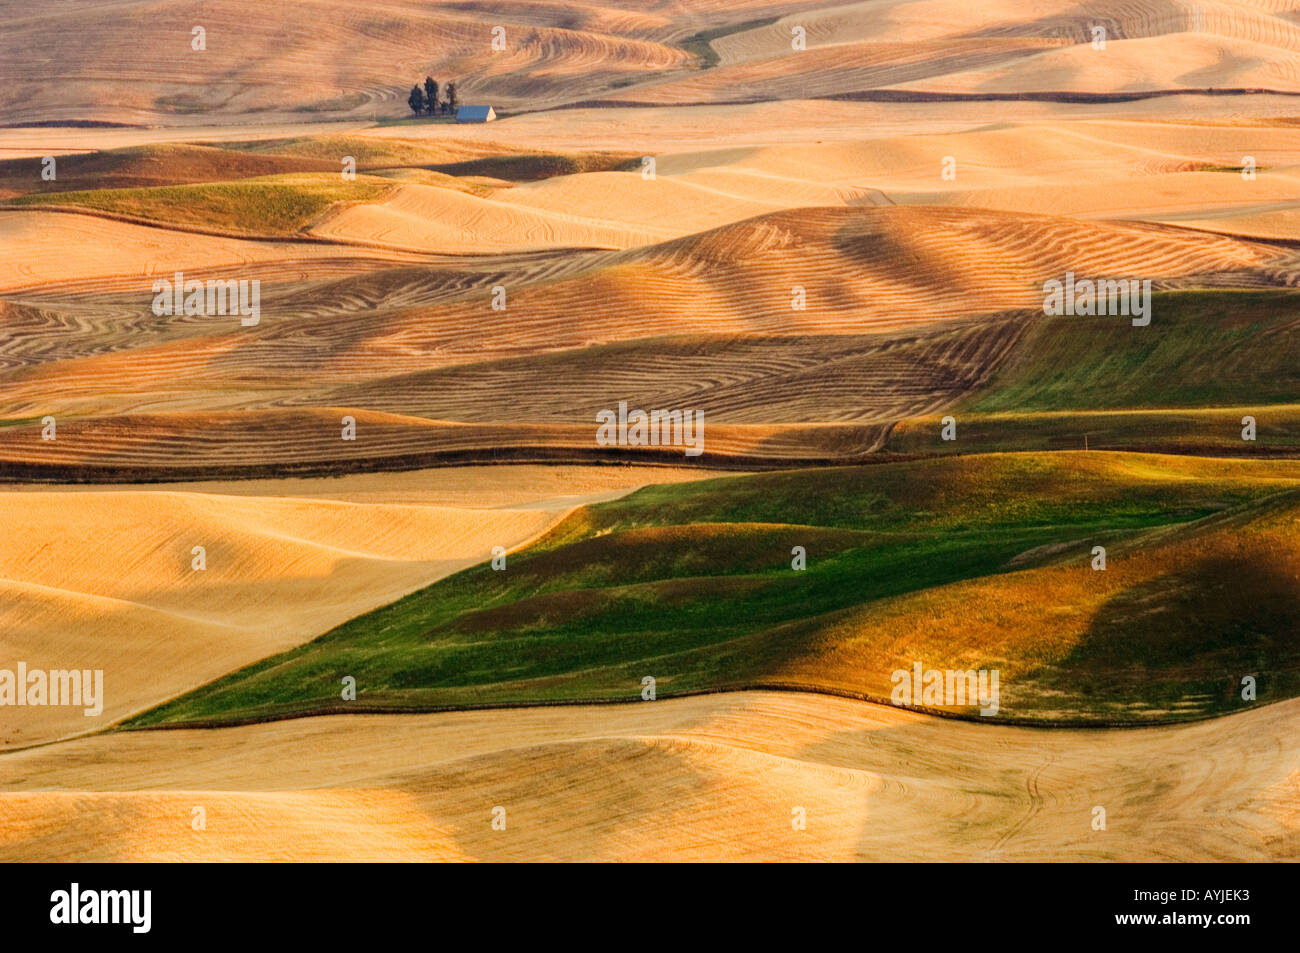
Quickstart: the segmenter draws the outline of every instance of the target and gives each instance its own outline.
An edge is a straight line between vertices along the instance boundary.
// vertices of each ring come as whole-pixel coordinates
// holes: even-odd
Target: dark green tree
[[[408,97],[408,104],[412,110],[417,116],[422,112],[423,106],[423,95],[418,85],[414,85]]]
[[[447,99],[447,111],[454,116],[457,106],[456,88],[454,82],[449,82],[446,87]]]
[[[438,92],[439,94],[439,83],[430,77],[426,76],[424,83],[425,105],[426,111],[431,115],[436,114],[439,103]]]

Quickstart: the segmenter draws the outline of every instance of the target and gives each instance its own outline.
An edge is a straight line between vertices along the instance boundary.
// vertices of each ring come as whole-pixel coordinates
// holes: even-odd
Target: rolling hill
[[[764,688],[799,688],[888,701],[892,672],[921,663],[932,669],[1000,669],[1003,695],[998,718],[1030,722],[1107,724],[1157,722],[1242,710],[1236,689],[1243,674],[1258,677],[1262,699],[1274,701],[1300,693],[1300,657],[1295,650],[1300,470],[1295,462],[1255,463],[1113,454],[1061,453],[977,456],[856,468],[794,471],[652,488],[577,512],[502,568],[479,565],[133,720],[131,726],[228,723],[307,713],[430,709],[638,698],[644,676],[653,676],[662,695]],[[356,704],[339,700],[334,688],[343,673],[359,680]],[[1110,550],[1105,572],[1091,568],[1094,545]],[[793,567],[795,547],[806,552],[807,569]]]
[[[629,453],[595,447],[594,415],[619,403],[702,409],[711,423],[705,465],[730,466],[859,459],[882,447],[900,453],[1016,448],[1022,439],[1010,430],[1003,443],[931,445],[931,415],[967,406],[985,431],[995,427],[989,414],[1028,386],[1003,379],[1070,354],[1080,367],[1062,379],[1088,378],[1110,334],[1118,350],[1102,362],[1116,379],[1121,358],[1136,366],[1155,343],[1171,367],[1193,347],[1193,331],[1214,323],[1239,354],[1234,370],[1206,372],[1242,381],[1204,390],[1205,400],[1274,403],[1290,389],[1287,351],[1271,344],[1292,319],[1289,294],[1235,298],[1222,289],[1264,289],[1291,281],[1296,256],[1286,247],[1158,225],[1088,223],[970,209],[887,207],[809,208],[770,214],[661,244],[615,252],[529,253],[384,268],[378,261],[341,263],[351,274],[294,281],[271,260],[257,266],[264,282],[260,323],[196,316],[155,316],[141,281],[103,286],[89,307],[84,291],[27,295],[5,307],[15,328],[0,378],[0,463],[11,478],[140,479],[315,472],[408,468],[438,462],[617,459]],[[1151,277],[1157,289],[1202,288],[1212,292],[1160,296],[1156,325],[1137,331],[1121,319],[1037,322],[1044,280],[1068,272]],[[1212,420],[1162,425],[1163,418],[1146,414],[1103,447],[1238,450]],[[1025,447],[1081,444],[1079,425],[1034,414],[1014,424],[1047,433]],[[1132,405],[1088,395],[1127,392],[1100,379],[1078,392],[1073,410],[1169,408],[1168,399]],[[1291,453],[1294,425],[1289,415],[1258,444],[1259,452]],[[1284,307],[1288,318],[1241,324],[1232,309]],[[336,440],[344,416],[361,423],[357,441]],[[60,440],[39,439],[46,414],[60,420]],[[298,188],[274,179],[248,181],[245,190]],[[642,452],[646,460],[680,459],[680,448]],[[1250,387],[1250,371],[1272,380],[1263,391]],[[257,254],[296,247],[254,244]],[[343,249],[316,245],[325,258]]]
[[[632,704],[413,715],[339,715],[211,731],[136,732],[80,739],[3,756],[7,769],[0,781],[0,859],[129,861],[367,861],[1061,861],[1250,861],[1294,859],[1297,849],[1296,700],[1213,722],[1104,733],[970,724],[850,700],[786,693],[752,692]],[[1094,806],[1107,808],[1108,830],[1091,829]],[[195,805],[206,808],[206,831],[191,828]],[[506,831],[491,829],[494,807],[506,810]],[[806,830],[792,829],[793,809],[804,808]]]
[[[513,113],[590,102],[696,103],[854,96],[879,91],[1013,96],[1030,92],[1078,96],[1176,90],[1239,89],[1297,92],[1297,25],[1272,3],[1255,0],[1201,4],[1194,9],[1151,2],[1090,4],[1087,9],[1057,0],[1035,9],[1032,17],[1013,2],[973,5],[944,0],[909,3],[820,3],[783,0],[723,0],[705,5],[674,0],[652,8],[619,2],[498,5],[477,0],[435,7],[399,0],[362,14],[334,4],[292,0],[270,9],[242,0],[211,10],[191,0],[118,0],[91,8],[28,8],[10,0],[3,12],[9,27],[0,45],[6,93],[0,99],[0,121],[88,120],[134,124],[330,118],[396,119],[406,115],[405,90],[426,75],[457,82],[461,101],[487,101]],[[57,89],[37,81],[49,56],[66,65]],[[1108,30],[1105,50],[1091,46],[1095,25]],[[805,49],[794,47],[795,29],[802,31]],[[205,31],[200,49],[192,33],[197,25]]]
[[[103,714],[51,703],[0,709],[0,860],[136,861],[467,860],[1267,861],[1300,859],[1296,733],[1300,696],[1300,16],[1279,0],[987,0],[543,0],[420,2],[121,0],[43,5],[0,0],[0,676],[17,665],[104,671]],[[1044,315],[1044,283],[1067,276],[1151,281],[1151,318]],[[703,450],[598,442],[597,417],[621,406],[703,414]],[[257,317],[154,312],[154,283],[182,272],[188,281],[257,282]],[[999,675],[995,713],[969,697],[894,700],[897,677],[917,668]],[[427,75],[499,115],[490,125],[409,113],[406,91]]]
[[[80,709],[53,706],[6,708],[0,748],[20,747],[96,730],[238,667],[313,637],[334,625],[488,557],[494,546],[512,548],[540,534],[577,504],[618,495],[649,480],[683,479],[687,475],[661,470],[502,467],[356,476],[344,479],[75,489],[19,487],[0,493],[0,530],[9,543],[0,549],[0,658],[40,667],[103,670],[103,714],[86,718]],[[195,547],[202,547],[203,566],[195,568]]]

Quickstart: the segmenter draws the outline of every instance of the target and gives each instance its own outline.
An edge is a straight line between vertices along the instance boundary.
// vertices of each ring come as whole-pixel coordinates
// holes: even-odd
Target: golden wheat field
[[[496,3],[132,0],[36,5],[0,0],[0,852],[2,861],[1300,861],[1300,582],[1294,461],[1300,447],[1300,17],[1283,2],[696,0]],[[1000,671],[1003,715],[921,699],[921,670]],[[1123,310],[1048,311],[1046,289],[1087,280],[1123,296]],[[917,700],[887,703],[902,659],[916,662]],[[445,108],[418,109],[428,76]]]
[[[1286,859],[1297,849],[1296,766],[1286,749],[1295,730],[1295,702],[1234,719],[1227,733],[1211,724],[1131,731],[1103,746],[1086,732],[1055,732],[1041,739],[1029,730],[953,723],[880,706],[799,694],[759,692],[627,705],[405,716],[339,716],[223,730],[138,733],[119,739],[87,738],[9,755],[17,780],[0,788],[8,823],[0,840],[0,857],[19,860],[38,848],[52,859],[155,860],[530,860],[685,861],[715,860],[866,861],[1189,860]],[[1110,829],[1094,833],[1087,822],[1093,804],[1112,804]],[[193,807],[206,807],[207,830],[191,829]],[[506,830],[491,829],[492,808],[506,806]],[[806,811],[807,829],[792,830],[793,809]]]

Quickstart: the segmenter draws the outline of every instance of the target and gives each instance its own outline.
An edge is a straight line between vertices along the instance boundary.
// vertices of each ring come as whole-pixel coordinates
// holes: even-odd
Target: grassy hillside
[[[884,449],[892,452],[910,454],[958,454],[1017,451],[1071,450],[1080,449],[1146,451],[1255,457],[1293,456],[1300,452],[1300,403],[1203,409],[1043,412],[987,414],[952,413],[957,423],[956,440],[946,441],[941,438],[943,414],[906,419],[894,428]],[[1242,440],[1242,419],[1248,415],[1256,419],[1256,440]]]
[[[982,386],[940,412],[904,420],[895,427],[885,449],[908,454],[969,453],[1071,449],[1132,450],[1246,456],[1296,455],[1300,446],[1300,294],[1289,291],[1191,291],[1155,295],[1151,325],[1136,329],[1123,317],[1032,317],[1024,333]],[[957,420],[957,440],[941,440],[942,418],[950,414]],[[1242,440],[1243,418],[1256,418],[1256,440]]]
[[[436,171],[455,176],[477,176],[517,182],[535,181],[560,176],[590,172],[619,171],[639,168],[640,157],[625,153],[592,152],[588,153],[562,154],[546,153],[494,156],[430,166]]]
[[[337,164],[342,156],[352,155],[361,169],[426,166],[436,163],[446,163],[511,151],[508,147],[457,142],[354,135],[320,135],[288,139],[265,139],[225,143],[225,148],[246,153],[324,160]]]
[[[1295,403],[1300,397],[1300,293],[1290,291],[1236,292],[1189,291],[1154,295],[1151,325],[1137,328],[1121,317],[1035,317],[1015,348],[984,387],[959,409],[979,413],[1234,406]]]
[[[640,155],[626,152],[604,152],[544,153],[525,151],[505,143],[500,144],[352,135],[329,135],[295,139],[264,140],[227,144],[228,149],[283,161],[288,157],[309,160],[338,162],[341,156],[352,155],[361,169],[423,168],[453,176],[484,177],[512,181],[531,181],[575,173],[616,170],[639,164]]]
[[[33,194],[11,200],[14,205],[71,205],[153,222],[196,226],[219,231],[256,235],[287,236],[296,234],[335,203],[376,200],[393,187],[391,182],[362,176],[348,182],[336,173],[304,173],[253,178],[237,181],[148,188],[112,189]]]
[[[655,676],[659,695],[758,686],[797,686],[888,699],[891,672],[919,661],[931,668],[998,668],[1002,673],[1002,717],[1083,722],[1170,719],[1233,709],[1237,674],[1259,673],[1262,699],[1295,691],[1296,614],[1300,465],[1106,454],[970,456],[868,467],[776,473],[648,488],[621,500],[583,509],[525,552],[510,556],[505,571],[478,566],[137,718],[130,726],[229,721],[350,708],[338,697],[343,676],[357,678],[357,707],[393,710],[592,699],[636,699],[644,676]],[[1113,549],[1106,573],[1090,569],[1091,548],[1098,543]],[[1168,621],[1151,630],[1142,617],[1153,598]],[[790,568],[795,545],[807,549],[807,570]],[[1096,690],[1106,678],[1124,684],[1116,693]],[[1235,570],[1255,574],[1236,587]]]
[[[338,159],[254,154],[210,146],[182,144],[152,144],[57,157],[54,180],[46,181],[41,176],[43,165],[41,158],[0,159],[0,192],[33,193],[139,188],[229,180],[297,172],[334,171],[339,168]]]

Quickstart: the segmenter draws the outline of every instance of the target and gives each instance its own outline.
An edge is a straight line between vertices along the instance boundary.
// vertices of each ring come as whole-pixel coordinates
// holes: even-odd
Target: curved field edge
[[[12,405],[20,417],[0,423],[0,480],[108,482],[351,472],[490,462],[646,462],[761,470],[897,460],[947,454],[1086,449],[1245,457],[1293,457],[1300,453],[1300,310],[1291,291],[1157,293],[1152,325],[1135,329],[1123,318],[1056,318],[1004,315],[941,324],[899,335],[815,335],[737,339],[719,335],[651,338],[378,376],[289,395],[271,408],[60,417],[61,443],[44,441],[29,400]],[[627,377],[649,406],[707,407],[709,427],[702,457],[684,458],[680,448],[596,447],[594,423],[580,421],[573,407],[594,403],[607,373],[622,362],[650,369]],[[330,408],[366,421],[366,439],[342,447],[324,439]],[[690,372],[666,379],[658,369],[683,359],[688,354]],[[240,449],[238,463],[212,449],[214,436]],[[491,413],[508,396],[514,419],[501,423]],[[944,417],[956,422],[955,439],[944,439]],[[1254,419],[1254,439],[1242,439],[1247,417]],[[718,378],[726,382],[700,388],[691,381]],[[829,409],[819,411],[816,395],[825,393]],[[103,377],[80,378],[102,389]]]
[[[222,182],[97,190],[38,193],[9,200],[10,208],[50,207],[103,213],[126,220],[167,227],[175,225],[203,228],[226,235],[292,237],[304,232],[311,223],[339,204],[378,201],[395,189],[393,182],[369,176],[358,176],[351,182],[334,173],[317,172],[284,174]]]
[[[1,786],[9,818],[0,852],[6,859],[152,860],[455,859],[819,859],[954,860],[1296,859],[1297,855],[1294,744],[1298,700],[1208,723],[1112,732],[1044,731],[933,719],[897,709],[805,694],[756,692],[645,704],[440,714],[316,718],[216,731],[148,732],[89,738],[6,756],[9,769]],[[184,826],[196,791],[225,821],[197,835]],[[490,830],[482,818],[492,804],[510,804],[511,836]],[[1115,823],[1101,840],[1085,821],[1093,804],[1104,803]],[[805,805],[821,822],[791,834],[788,804]]]
[[[1076,453],[988,455],[817,471],[779,472],[644,489],[619,501],[582,508],[499,571],[480,565],[128,721],[126,727],[233,723],[332,711],[406,711],[637,700],[648,675],[660,697],[749,688],[799,689],[878,701],[890,700],[899,670],[998,670],[1001,678],[999,721],[1036,724],[1133,725],[1197,719],[1241,710],[1240,679],[1250,675],[1262,702],[1300,695],[1300,464]],[[940,704],[925,709],[978,719],[973,706]],[[338,688],[346,675],[356,679],[356,699],[344,702]],[[1097,544],[1108,549],[1106,571],[1093,569]],[[791,568],[796,545],[805,549],[806,570]]]
[[[1087,449],[1251,457],[1295,456],[1300,448],[1300,298],[1294,291],[1180,291],[1153,295],[1151,325],[1137,328],[1122,316],[1032,317],[1020,338],[983,385],[944,411],[900,420],[882,447],[885,452],[913,455]],[[955,439],[943,439],[946,416],[955,420]],[[1245,440],[1246,417],[1254,421],[1253,436]]]

